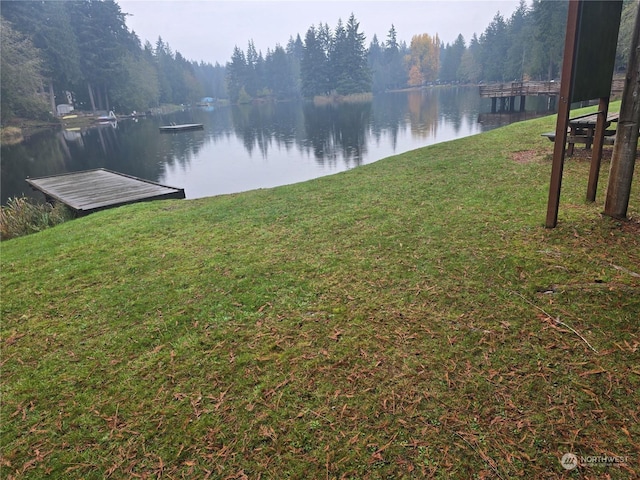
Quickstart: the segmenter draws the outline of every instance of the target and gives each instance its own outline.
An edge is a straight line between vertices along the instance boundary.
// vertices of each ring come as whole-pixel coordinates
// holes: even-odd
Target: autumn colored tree
[[[440,45],[440,41],[437,34],[433,37],[426,33],[413,36],[410,46],[410,52],[407,61],[409,72],[409,85],[414,86],[418,86],[425,83],[437,80],[439,68]]]

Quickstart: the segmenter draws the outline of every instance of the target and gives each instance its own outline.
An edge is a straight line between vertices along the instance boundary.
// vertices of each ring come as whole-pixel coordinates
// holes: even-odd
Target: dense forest
[[[517,10],[507,19],[498,12],[483,33],[467,40],[460,34],[453,43],[442,43],[436,34],[416,33],[409,44],[399,40],[393,24],[383,40],[374,34],[369,43],[353,13],[344,24],[340,18],[333,29],[326,24],[311,25],[304,35],[291,36],[286,46],[276,45],[264,54],[256,49],[252,40],[248,40],[246,51],[236,46],[227,65],[205,63],[186,59],[161,38],[143,45],[137,35],[126,26],[126,13],[112,0],[58,1],[3,1],[0,13],[2,22],[1,79],[2,122],[12,117],[45,118],[61,103],[72,103],[77,109],[89,111],[112,110],[123,113],[146,110],[164,104],[191,104],[206,96],[238,103],[262,99],[280,100],[328,95],[349,95],[443,83],[476,84],[482,82],[555,79],[560,73],[568,1],[522,0]],[[623,72],[628,53],[637,0],[625,0],[616,67]]]

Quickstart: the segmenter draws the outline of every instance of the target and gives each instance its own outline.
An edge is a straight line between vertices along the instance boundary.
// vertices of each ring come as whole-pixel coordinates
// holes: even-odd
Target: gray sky
[[[273,49],[278,44],[285,47],[290,37],[300,33],[302,39],[310,26],[327,23],[333,30],[340,18],[345,24],[352,12],[360,25],[359,31],[365,33],[367,47],[375,33],[381,42],[385,40],[393,23],[399,41],[410,43],[412,36],[425,33],[438,36],[444,43],[452,43],[460,32],[468,43],[473,33],[481,34],[498,11],[507,20],[519,5],[519,0],[471,0],[373,1],[369,0],[351,1],[328,1],[292,0],[267,1],[199,0],[116,0],[124,13],[128,13],[127,22],[129,29],[135,31],[143,44],[147,39],[154,45],[159,35],[175,51],[180,52],[186,59],[224,64],[230,60],[235,45],[246,52],[248,41],[252,39],[257,50],[265,55],[268,48]]]

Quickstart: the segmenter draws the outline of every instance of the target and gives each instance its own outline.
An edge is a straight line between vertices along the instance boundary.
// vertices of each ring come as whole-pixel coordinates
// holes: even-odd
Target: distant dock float
[[[160,132],[176,132],[192,130],[198,130],[203,129],[203,124],[182,124],[178,125],[171,125],[163,126],[159,127]]]
[[[26,182],[34,189],[43,193],[48,201],[57,201],[66,205],[80,217],[97,211],[138,202],[165,199],[185,199],[184,189],[172,187],[132,176],[101,168],[97,169],[36,178],[27,178]]]

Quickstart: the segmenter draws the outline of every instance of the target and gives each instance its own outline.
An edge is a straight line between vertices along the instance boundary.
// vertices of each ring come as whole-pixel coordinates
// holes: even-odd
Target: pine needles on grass
[[[630,207],[631,222],[621,222],[601,217],[602,203],[584,204],[589,164],[577,158],[566,162],[559,226],[551,231],[543,227],[549,179],[551,144],[540,136],[554,121],[546,118],[407,153],[337,175],[295,185],[191,201],[151,202],[100,212],[3,245],[1,467],[4,478],[134,478],[516,478],[637,478],[640,474],[639,422],[640,360],[640,228],[637,196]],[[569,472],[559,462],[564,454],[618,456],[627,460],[612,466],[582,465]]]

